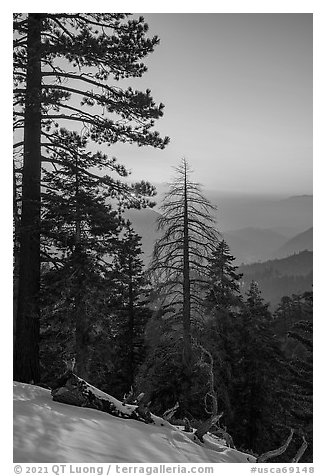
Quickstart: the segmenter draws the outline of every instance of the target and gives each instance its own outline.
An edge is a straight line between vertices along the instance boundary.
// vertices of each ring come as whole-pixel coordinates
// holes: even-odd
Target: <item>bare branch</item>
[[[308,444],[304,436],[302,437],[303,441],[303,442],[301,446],[295,456],[292,460],[292,463],[298,463],[301,458],[306,450],[308,446]]]
[[[284,453],[288,447],[293,438],[294,430],[291,428],[289,437],[287,439],[285,443],[280,447],[274,450],[272,450],[261,455],[257,458],[257,463],[263,463],[276,456],[278,456]]]

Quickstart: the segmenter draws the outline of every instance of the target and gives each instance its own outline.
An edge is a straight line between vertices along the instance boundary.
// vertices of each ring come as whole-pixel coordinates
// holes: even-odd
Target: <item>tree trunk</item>
[[[247,425],[248,439],[248,448],[252,448],[256,447],[257,437],[257,418],[260,418],[257,415],[257,407],[259,407],[256,401],[256,395],[259,394],[259,390],[255,384],[255,378],[256,380],[255,374],[257,371],[254,366],[251,370],[253,374],[249,382],[249,393],[250,397],[249,402],[249,421]]]
[[[133,286],[132,263],[132,259],[130,255],[128,259],[129,270],[128,268],[129,273],[128,294],[128,300],[129,314],[128,318],[129,342],[128,344],[129,348],[129,374],[128,378],[129,382],[129,388],[134,382],[134,301]]]
[[[191,376],[192,372],[191,365],[192,360],[191,343],[191,311],[190,302],[191,298],[190,293],[190,275],[189,252],[189,233],[188,210],[187,183],[187,169],[185,169],[184,184],[184,222],[183,256],[183,346],[184,346],[183,350],[185,382],[184,397],[183,401],[184,409],[187,410],[191,386]]]
[[[15,348],[16,331],[17,311],[18,298],[19,280],[19,259],[20,237],[19,239],[20,220],[18,203],[17,184],[17,173],[15,168],[15,164],[13,161],[13,206],[14,228],[13,258],[13,344]]]
[[[27,48],[27,67],[24,130],[24,156],[22,194],[22,209],[20,239],[20,255],[19,286],[17,308],[16,335],[14,354],[14,379],[23,382],[40,381],[39,347],[40,305],[39,301],[40,287],[40,205],[41,148],[40,144],[41,136],[41,41],[41,14],[28,14]]]
[[[81,217],[80,208],[80,182],[78,165],[78,156],[76,156],[75,167],[75,239],[74,260],[73,260],[76,273],[76,285],[74,293],[74,306],[76,329],[75,341],[76,345],[76,365],[78,373],[81,378],[85,379],[89,378],[89,370],[88,366],[89,358],[89,325],[85,298],[86,300],[85,292],[86,294],[85,284],[87,264],[87,259],[83,249],[82,242]]]
[[[75,339],[76,349],[76,365],[79,376],[84,379],[89,378],[89,368],[88,364],[90,355],[89,354],[89,325],[86,307],[85,296],[85,281],[86,261],[82,251],[80,250],[78,244],[75,251],[75,266],[77,269],[77,275],[74,302],[74,308],[76,327]]]

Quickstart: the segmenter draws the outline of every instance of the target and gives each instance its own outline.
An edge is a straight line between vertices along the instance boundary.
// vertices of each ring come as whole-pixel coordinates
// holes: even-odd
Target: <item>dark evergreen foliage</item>
[[[97,384],[103,382],[112,368],[112,359],[115,352],[110,344],[113,338],[110,315],[108,311],[110,304],[110,295],[108,291],[109,277],[100,271],[95,261],[90,257],[86,255],[82,261],[79,256],[77,264],[75,260],[76,256],[71,256],[60,269],[50,268],[44,271],[43,275],[42,296],[42,317],[40,351],[41,349],[42,380],[50,382],[63,371],[64,361],[76,355],[78,372],[92,376],[92,383]]]
[[[288,363],[287,370],[282,379],[283,383],[283,387],[280,391],[280,397],[282,405],[285,410],[285,416],[287,424],[295,429],[299,436],[304,435],[308,443],[308,448],[302,457],[302,462],[313,462],[313,333],[312,312],[312,293],[306,293],[301,296],[293,296],[292,301],[297,305],[300,301],[300,311],[299,315],[302,320],[296,320],[290,328],[288,332],[285,350],[288,356]]]
[[[236,355],[234,398],[236,407],[232,429],[232,434],[236,445],[240,445],[259,454],[263,453],[269,445],[273,448],[280,446],[282,439],[279,433],[282,417],[282,408],[278,400],[277,391],[280,386],[280,375],[284,372],[285,364],[280,344],[274,333],[272,325],[272,316],[269,310],[269,305],[263,300],[257,283],[252,282],[242,309],[238,317],[238,347]]]
[[[259,284],[251,280],[246,297],[241,297],[244,283],[227,243],[220,239],[210,214],[214,208],[204,197],[198,184],[191,181],[189,164],[183,160],[163,204],[159,225],[163,235],[156,243],[149,274],[144,274],[139,237],[123,214],[124,209],[151,206],[154,188],[146,181],[131,185],[126,180],[129,174],[125,167],[107,153],[107,147],[117,142],[164,148],[168,141],[152,130],[155,120],[163,116],[163,104],[156,105],[149,90],[143,92],[116,87],[117,80],[139,77],[147,70],[142,60],[158,45],[158,37],[147,38],[148,27],[143,18],[130,20],[126,14],[39,13],[14,15],[14,127],[15,131],[14,184],[14,288],[16,327],[14,378],[26,382],[46,382],[55,388],[56,376],[63,374],[65,362],[76,356],[78,377],[69,370],[69,386],[65,401],[115,413],[115,407],[91,394],[82,378],[121,399],[131,388],[144,392],[152,410],[159,415],[179,402],[178,416],[189,419],[193,425],[205,421],[214,412],[220,432],[229,432],[238,448],[260,454],[281,445],[292,427],[295,433],[293,442],[278,461],[292,461],[304,435],[309,446],[301,461],[312,462],[312,291],[285,296],[292,285],[311,279],[311,275],[291,278],[282,274],[289,260],[252,265],[250,277],[259,276]],[[272,280],[283,296],[273,316],[261,293],[261,286]],[[140,407],[131,417],[145,422],[150,410]],[[299,276],[301,270],[301,257],[297,255],[294,266]],[[312,256],[306,252],[303,257],[310,262]]]
[[[150,204],[145,197],[153,195],[153,187],[144,182],[131,186],[112,177],[112,172],[124,177],[128,174],[125,169],[105,153],[102,148],[118,142],[132,143],[162,148],[168,143],[168,138],[162,139],[156,131],[152,131],[154,121],[163,115],[163,104],[156,106],[148,89],[145,93],[128,88],[124,90],[113,83],[120,79],[140,76],[147,70],[142,59],[152,52],[159,40],[156,36],[151,39],[146,36],[148,27],[143,18],[129,20],[126,14],[78,13],[74,14],[60,13],[14,14],[14,121],[16,158],[23,165],[16,169],[16,173],[22,173],[22,187],[17,208],[21,208],[19,232],[19,272],[14,370],[15,378],[22,381],[39,380],[38,345],[40,314],[39,292],[40,280],[41,191],[46,194],[45,200],[49,198],[49,190],[56,191],[68,174],[74,177],[73,186],[76,190],[76,176],[80,184],[84,180],[84,204],[88,196],[91,208],[97,200],[97,213],[104,205],[103,196],[98,200],[90,189],[98,184],[106,187],[106,196],[138,207]],[[53,240],[60,240],[49,227],[51,221],[55,225],[56,216],[64,221],[66,225],[82,221],[75,206],[74,216],[63,215],[67,209],[65,201],[72,199],[68,189],[61,194],[56,192],[50,208],[46,230]],[[89,223],[93,237],[102,235],[93,223]],[[90,147],[92,143],[98,144],[99,150],[94,153]],[[41,163],[46,164],[46,170],[42,178]],[[75,235],[69,236],[74,241],[79,233],[78,226]]]
[[[144,275],[139,242],[141,238],[132,231],[131,224],[127,222],[125,232],[115,239],[111,255],[112,263],[97,259],[90,253],[84,254],[84,260],[74,254],[58,269],[51,267],[44,273],[44,287],[42,307],[44,322],[42,326],[41,357],[45,380],[53,379],[62,367],[62,361],[76,354],[78,374],[88,375],[89,381],[121,399],[133,384],[136,371],[144,358],[144,328],[151,314],[148,304],[148,287]],[[47,369],[47,364],[52,361],[51,374]]]
[[[237,314],[242,302],[240,293],[239,282],[241,275],[237,271],[237,267],[234,263],[235,258],[231,255],[230,250],[226,242],[223,240],[217,244],[208,261],[208,279],[204,286],[206,297],[205,302],[207,317],[200,332],[200,340],[203,344],[210,352],[214,360],[214,366],[213,370],[218,402],[218,410],[223,412],[223,422],[228,428],[234,418],[234,405],[232,401],[232,395],[234,376],[234,365],[236,357],[235,353],[238,345],[237,338]]]
[[[313,314],[313,293],[308,291],[302,294],[294,294],[291,296],[283,296],[274,313],[274,327],[275,331],[279,336],[284,344],[284,347],[289,357],[292,353],[292,348],[296,345],[295,341],[288,340],[288,333],[294,324],[299,321],[304,320],[312,322]]]
[[[261,290],[262,295],[267,302],[270,302],[271,310],[275,310],[277,305],[284,296],[290,296],[293,294],[301,294],[312,289],[313,279],[313,253],[310,251],[303,251],[286,258],[281,259],[269,260],[265,262],[242,265],[239,268],[243,276],[241,288],[243,295],[247,292],[252,281],[257,281]]]
[[[237,272],[237,267],[233,263],[235,259],[231,254],[229,247],[223,239],[217,245],[208,261],[209,277],[207,287],[208,287],[207,302],[210,305],[215,309],[229,310],[238,306],[241,304],[241,300],[239,282],[243,274]]]
[[[122,395],[127,392],[135,383],[135,377],[138,369],[145,358],[144,330],[152,312],[149,306],[149,296],[150,290],[149,283],[145,275],[141,258],[141,252],[140,236],[135,233],[129,221],[127,220],[122,235],[116,245],[115,253],[110,274],[110,288],[111,300],[110,305],[111,325],[115,335],[114,341],[116,361],[112,374],[109,380],[109,385],[115,388],[116,393]]]

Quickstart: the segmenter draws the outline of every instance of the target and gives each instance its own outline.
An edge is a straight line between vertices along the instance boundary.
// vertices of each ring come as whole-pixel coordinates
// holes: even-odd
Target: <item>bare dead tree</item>
[[[191,341],[192,329],[195,320],[203,316],[203,301],[200,296],[202,284],[208,279],[207,260],[217,243],[219,236],[214,225],[214,220],[211,215],[215,208],[210,203],[203,195],[199,184],[190,180],[191,169],[187,161],[184,158],[176,169],[176,177],[164,199],[161,208],[161,215],[158,221],[158,229],[163,231],[161,238],[156,242],[150,269],[151,274],[155,276],[157,287],[157,294],[165,301],[162,306],[164,311],[170,311],[175,320],[182,322],[183,336],[183,354],[185,379],[187,387],[184,392],[184,405],[187,409],[187,399],[190,392],[193,357],[193,353]]]

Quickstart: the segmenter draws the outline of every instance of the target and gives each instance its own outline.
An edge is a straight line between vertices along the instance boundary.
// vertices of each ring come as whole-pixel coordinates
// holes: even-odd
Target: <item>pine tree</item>
[[[198,319],[203,318],[203,303],[201,286],[203,282],[207,280],[207,260],[218,239],[218,234],[214,226],[214,221],[211,215],[214,208],[203,195],[198,184],[190,180],[191,171],[188,162],[184,158],[176,171],[176,177],[164,199],[161,208],[161,216],[158,220],[159,229],[163,230],[162,236],[155,244],[151,269],[159,283],[157,292],[161,299],[165,301],[162,306],[163,312],[169,312],[174,321],[182,323],[184,379],[185,383],[184,396],[184,409],[188,406],[187,402],[190,392],[193,360],[191,340],[192,328]]]
[[[287,367],[282,376],[282,386],[279,392],[281,402],[285,410],[284,420],[287,425],[294,428],[298,436],[304,436],[309,446],[303,455],[302,462],[312,462],[313,456],[313,347],[313,324],[312,320],[313,312],[313,296],[311,292],[307,292],[300,295],[293,295],[289,300],[291,304],[291,320],[293,323],[287,330],[286,340],[282,339],[283,344],[285,341],[284,350],[287,357]],[[281,312],[281,305],[276,312],[276,317],[280,320],[284,317]],[[279,323],[277,323],[277,329],[279,329]]]
[[[218,309],[228,310],[241,304],[240,289],[239,282],[243,274],[237,272],[237,267],[233,263],[235,259],[231,254],[228,244],[223,240],[218,243],[211,256],[208,262],[209,270],[209,277],[207,285],[208,289],[207,298],[207,303],[211,306]]]
[[[260,454],[270,447],[280,446],[281,438],[279,432],[282,421],[283,412],[278,394],[281,385],[280,378],[285,368],[285,362],[280,343],[274,333],[272,325],[272,316],[269,310],[269,304],[264,302],[257,283],[253,281],[247,293],[247,297],[238,319],[238,349],[234,376],[235,380],[234,397],[235,411],[233,425],[233,435],[236,441],[241,444],[243,448],[248,449]]]
[[[312,322],[306,321],[300,321],[294,324],[289,334],[289,338],[293,339],[302,346],[303,351],[293,356],[289,364],[290,382],[290,388],[287,409],[291,416],[290,420],[293,426],[297,429],[299,434],[305,436],[308,443],[308,449],[304,455],[302,462],[313,462],[313,366],[313,326]]]
[[[136,387],[138,392],[145,392],[151,402],[151,409],[155,414],[163,415],[164,411],[170,408],[179,402],[181,407],[184,398],[184,375],[183,352],[182,323],[178,323],[166,318],[163,309],[154,309],[153,313],[146,326],[145,333],[146,357],[137,374],[136,381]],[[182,408],[181,412],[185,414],[189,418],[189,413]]]
[[[143,279],[142,262],[139,258],[141,251],[139,242],[141,238],[133,232],[130,222],[124,223],[123,217],[106,204],[108,193],[102,183],[95,178],[81,173],[76,165],[67,161],[66,166],[56,173],[45,172],[44,180],[51,186],[43,198],[43,223],[44,246],[49,256],[52,246],[57,252],[56,257],[51,258],[55,265],[65,269],[66,275],[62,280],[63,270],[59,272],[60,279],[56,280],[54,276],[58,271],[51,270],[49,283],[60,282],[65,287],[64,294],[69,288],[69,299],[75,303],[72,309],[68,302],[61,302],[61,307],[66,305],[70,310],[71,327],[75,329],[75,350],[78,375],[92,382],[94,377],[90,375],[93,353],[93,346],[89,345],[93,327],[103,326],[103,309],[102,299],[98,301],[100,305],[97,316],[91,319],[89,305],[90,299],[93,293],[91,280],[93,279],[100,294],[106,287],[106,313],[110,313],[111,324],[119,338],[123,335],[125,340],[116,348],[119,353],[123,347],[129,348],[128,357],[117,361],[117,365],[127,369],[123,374],[123,392],[129,389],[134,377],[134,343],[139,346],[138,340],[135,335],[133,321],[147,318],[149,310],[138,302]],[[119,325],[125,330],[117,329],[116,313],[120,315]],[[95,299],[92,303],[92,313],[98,307]],[[119,238],[121,227],[125,228],[125,234]],[[51,293],[51,284],[47,288],[47,294]],[[58,306],[55,300],[51,306]],[[121,374],[117,367],[116,372]],[[88,160],[87,154],[84,162]],[[98,338],[97,343],[101,345]]]
[[[306,292],[298,295],[294,293],[291,297],[287,296],[283,296],[274,314],[274,327],[277,334],[284,343],[284,348],[289,356],[292,352],[292,348],[296,343],[292,340],[288,340],[288,332],[296,322],[304,320],[312,321],[312,314],[313,316],[312,308],[313,292]]]
[[[50,163],[55,170],[60,169],[67,158],[75,163],[77,157],[82,158],[86,154],[77,150],[76,141],[85,141],[82,148],[89,147],[91,143],[109,145],[118,142],[135,143],[141,146],[149,145],[162,148],[169,142],[167,138],[162,139],[157,132],[151,130],[155,120],[163,115],[163,105],[156,106],[148,89],[145,93],[130,89],[124,90],[112,84],[116,80],[141,76],[147,69],[141,60],[153,50],[159,39],[155,36],[151,39],[146,37],[148,27],[143,18],[128,20],[125,14],[69,14],[65,13],[49,14],[14,14],[14,71],[15,97],[14,108],[15,150],[23,156],[21,206],[21,221],[19,230],[20,250],[16,336],[14,366],[14,378],[23,381],[38,381],[40,376],[38,353],[40,308],[39,300],[40,278],[41,165],[42,161]],[[96,178],[121,197],[134,192],[139,195],[152,194],[152,189],[148,183],[142,183],[131,188],[108,176],[98,173]],[[94,153],[88,148],[87,154],[95,167],[112,170],[113,160],[101,151]],[[61,126],[67,123],[76,130],[77,138]],[[87,169],[83,169],[82,160],[77,160],[83,174],[91,174]],[[114,170],[123,176],[125,171],[114,164]],[[63,160],[62,151],[66,153]]]
[[[86,304],[90,293],[90,275],[97,281],[104,274],[109,264],[105,260],[105,256],[113,252],[114,243],[117,239],[120,223],[118,215],[106,202],[111,192],[106,185],[95,176],[86,173],[93,163],[92,156],[85,153],[85,144],[76,134],[67,132],[65,137],[69,137],[70,147],[79,152],[73,157],[67,157],[66,152],[62,152],[60,158],[62,162],[59,170],[44,170],[42,182],[43,187],[42,200],[41,255],[43,260],[48,260],[55,269],[51,271],[52,281],[57,283],[61,281],[66,288],[69,282],[69,299],[74,301],[73,307],[69,306],[71,327],[75,329],[75,347],[77,370],[80,376],[85,379],[89,378],[88,369],[89,356],[88,335],[92,326],[89,321],[89,311]],[[58,273],[61,277],[59,281],[54,277],[57,268],[65,268]],[[47,295],[51,294],[51,282],[47,280]]]
[[[223,239],[217,244],[208,261],[208,279],[204,286],[205,294],[205,303],[207,311],[207,317],[201,333],[201,340],[214,358],[214,381],[218,382],[217,389],[217,395],[219,407],[224,410],[224,420],[228,425],[232,418],[233,412],[232,399],[233,377],[233,368],[237,346],[237,312],[242,303],[239,281],[242,275],[237,272],[237,266],[233,264],[235,258],[231,255],[229,247]]]
[[[19,44],[18,48],[22,49],[19,45],[24,42],[24,52],[19,51],[19,56],[24,62],[24,70],[18,80],[22,78],[26,83],[24,102],[24,115],[13,123],[15,128],[24,128],[23,147],[25,156],[22,182],[23,192],[21,223],[19,234],[20,243],[19,262],[18,296],[17,301],[15,350],[14,371],[14,378],[28,382],[38,380],[40,374],[38,352],[40,311],[39,306],[40,271],[40,185],[41,163],[41,150],[40,146],[41,136],[41,57],[40,44],[41,32],[39,15],[33,14],[24,20],[24,37],[16,40]],[[15,104],[19,104],[22,99],[18,98]]]
[[[51,267],[42,272],[41,304],[42,318],[40,348],[42,371],[41,375],[43,382],[58,376],[61,372],[64,360],[74,357],[76,358],[76,371],[96,385],[94,375],[90,379],[91,371],[91,366],[94,359],[95,348],[99,341],[100,334],[109,346],[110,324],[108,313],[109,299],[106,293],[108,289],[108,281],[103,267],[102,273],[95,260],[84,253],[71,254],[59,268]],[[102,358],[103,368],[106,364],[105,359]]]
[[[117,244],[110,274],[110,281],[112,297],[111,302],[112,315],[115,322],[118,347],[118,352],[121,357],[118,367],[117,372],[122,375],[122,382],[120,382],[121,393],[126,392],[134,385],[136,372],[144,359],[144,330],[147,322],[151,315],[151,311],[148,306],[149,304],[149,284],[145,276],[144,267],[141,257],[141,237],[134,232],[131,222],[128,219],[124,226],[124,231]]]
[[[293,300],[288,296],[283,296],[274,313],[274,326],[279,335],[285,340],[288,331],[292,325],[294,317],[293,308]]]

